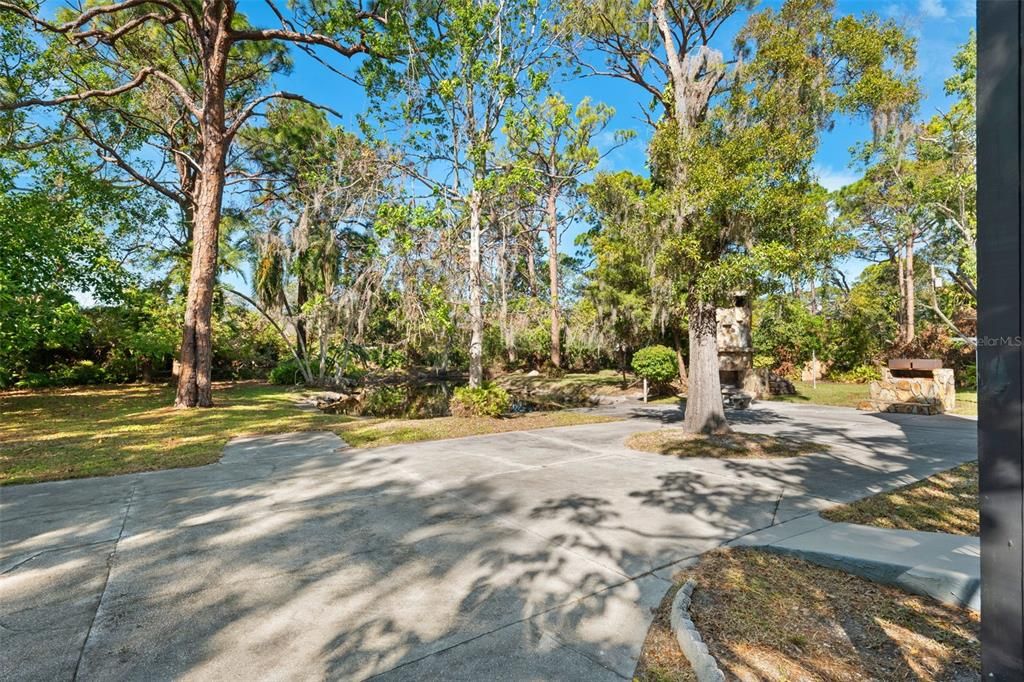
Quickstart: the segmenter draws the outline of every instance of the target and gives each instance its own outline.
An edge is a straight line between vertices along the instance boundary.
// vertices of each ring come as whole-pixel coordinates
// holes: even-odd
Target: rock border
[[[691,596],[696,584],[693,579],[688,579],[676,593],[671,606],[670,623],[680,647],[693,669],[698,682],[724,682],[725,676],[714,657],[709,651],[689,614]]]

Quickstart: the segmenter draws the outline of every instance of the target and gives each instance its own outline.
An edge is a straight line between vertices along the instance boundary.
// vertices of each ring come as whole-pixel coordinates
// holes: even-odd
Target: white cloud
[[[847,169],[836,169],[829,166],[821,166],[816,168],[816,173],[819,183],[829,191],[834,191],[853,183],[861,177],[859,175]]]
[[[935,19],[947,17],[947,11],[942,0],[919,0],[918,6],[918,10],[921,15],[925,17]]]
[[[953,15],[959,17],[974,17],[976,14],[976,6],[977,8],[976,0],[959,0],[954,4]]]

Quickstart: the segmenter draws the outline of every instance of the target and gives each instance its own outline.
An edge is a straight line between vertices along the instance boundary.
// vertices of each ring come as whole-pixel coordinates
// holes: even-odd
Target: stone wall
[[[893,374],[892,370],[882,368],[882,379],[869,383],[869,402],[863,408],[892,412],[931,414],[950,411],[955,408],[956,400],[954,374],[952,369],[938,369],[927,372]]]

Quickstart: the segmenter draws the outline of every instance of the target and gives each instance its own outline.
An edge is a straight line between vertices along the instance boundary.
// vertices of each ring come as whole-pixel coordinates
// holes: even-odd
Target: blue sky
[[[883,17],[895,19],[918,40],[918,60],[917,71],[924,97],[920,110],[920,117],[928,118],[949,104],[943,90],[943,82],[952,72],[952,57],[975,25],[975,0],[838,0],[837,11],[842,14],[859,14],[873,12]],[[570,101],[577,102],[587,96],[613,106],[617,112],[602,142],[610,145],[614,129],[634,129],[639,134],[633,141],[611,153],[602,163],[601,170],[628,170],[645,173],[645,149],[649,131],[640,117],[640,108],[649,100],[637,86],[612,78],[592,77],[560,83],[557,87]],[[294,71],[278,83],[279,87],[301,93],[342,113],[344,126],[355,127],[354,115],[365,107],[365,97],[358,87],[341,79],[304,55],[296,54]],[[850,167],[850,146],[868,139],[870,131],[867,121],[840,116],[832,130],[824,135],[815,163],[821,183],[829,189],[836,189],[856,179],[858,172]],[[262,3],[246,0],[242,6],[255,24],[274,25],[273,17],[268,16]],[[745,13],[732,19],[728,31],[721,32],[727,43],[746,18]],[[563,243],[569,244],[582,226],[572,227]],[[354,65],[324,55],[343,69],[350,70]],[[764,0],[761,6],[779,5],[782,0]],[[851,263],[850,274],[856,274],[860,267]]]
[[[918,40],[918,60],[917,71],[924,97],[920,112],[925,119],[950,104],[943,92],[943,82],[952,72],[952,57],[975,25],[975,0],[838,0],[837,11],[842,14],[859,14],[873,12],[885,18],[894,18]],[[633,142],[611,154],[603,163],[603,169],[644,172],[645,147],[649,131],[639,116],[640,109],[648,100],[638,87],[620,80],[603,77],[589,77],[560,83],[556,88],[571,101],[577,102],[587,96],[610,105],[617,110],[604,143],[611,144],[611,131],[615,129],[635,129],[639,135]],[[358,87],[343,80],[306,56],[296,53],[294,70],[276,84],[281,88],[298,92],[343,114],[342,124],[355,127],[354,115],[365,107],[366,99]],[[849,166],[849,147],[865,140],[871,135],[867,122],[840,116],[833,130],[825,134],[815,162],[823,184],[831,190],[855,180],[856,174]],[[276,23],[256,0],[246,0],[242,5],[254,23],[272,25]],[[731,33],[722,32],[730,39],[745,20],[745,13],[731,20]],[[325,58],[347,71],[353,67],[343,60],[324,54]],[[782,0],[764,0],[760,6],[778,6]]]

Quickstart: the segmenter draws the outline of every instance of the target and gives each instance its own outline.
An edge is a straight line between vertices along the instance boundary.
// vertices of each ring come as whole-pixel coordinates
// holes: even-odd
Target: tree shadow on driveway
[[[377,675],[474,679],[490,675],[551,677],[561,667],[571,679],[629,678],[648,623],[668,584],[662,577],[679,562],[745,533],[928,470],[946,467],[966,438],[953,427],[864,419],[845,426],[839,416],[802,420],[789,409],[744,415],[737,428],[854,444],[842,453],[767,461],[687,460],[614,449],[586,460],[559,447],[557,437],[572,439],[572,428],[587,429],[589,442],[613,424],[558,429],[549,442],[514,435],[362,451],[343,449],[331,434],[298,434],[250,439],[230,447],[222,463],[202,468],[29,486],[3,492],[2,619],[7,679],[101,679],[317,677],[359,679]],[[521,453],[530,462],[510,467]],[[546,446],[551,462],[539,462]]]

